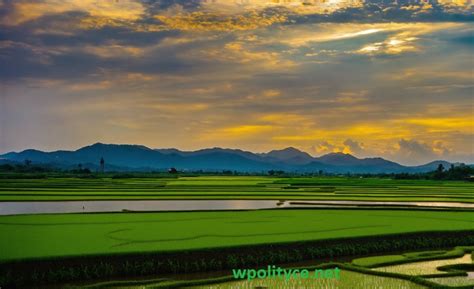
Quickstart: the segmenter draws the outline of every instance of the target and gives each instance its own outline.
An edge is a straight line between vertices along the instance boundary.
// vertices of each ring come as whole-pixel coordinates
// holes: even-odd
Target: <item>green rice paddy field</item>
[[[267,244],[308,240],[317,240],[416,232],[466,230],[474,230],[474,212],[378,210],[324,209],[316,210],[303,209],[297,210],[226,211],[214,212],[182,212],[134,213],[65,214],[0,216],[0,261],[59,256],[76,256],[102,254],[167,251],[223,247],[235,247],[244,245]]]
[[[471,286],[471,281],[460,275],[422,277],[433,283],[410,282],[412,276],[436,273],[438,265],[469,263],[471,255],[467,251],[449,261],[438,260],[421,264],[398,264],[388,267],[373,268],[367,265],[416,260],[421,256],[433,256],[443,258],[444,251],[390,255],[395,250],[441,250],[455,245],[474,246],[474,210],[462,209],[439,209],[435,210],[374,208],[310,208],[300,209],[282,208],[266,210],[170,212],[144,212],[41,214],[0,216],[0,282],[12,286],[20,282],[25,289],[39,281],[43,284],[73,282],[93,284],[115,280],[113,286],[94,286],[90,288],[221,288],[304,288],[372,288],[395,289],[442,288],[432,285]],[[172,178],[92,178],[0,179],[0,201],[129,200],[173,199],[177,200],[258,199],[297,200],[427,201],[474,203],[474,183],[419,180],[364,179],[339,177],[293,178],[200,176]],[[344,279],[317,283],[303,281],[284,283],[267,280],[248,282],[201,283],[176,280],[144,282],[136,280],[134,276],[149,276],[173,268],[173,273],[226,270],[231,266],[288,263],[306,260],[320,261],[320,257],[354,256],[375,253],[382,255],[361,258],[344,268]],[[83,284],[73,288],[89,288]]]
[[[377,201],[402,201],[459,202],[474,203],[474,183],[464,182],[420,180],[398,180],[375,178],[368,178],[364,179],[339,177],[293,178],[254,177],[250,176],[237,177],[206,176],[198,177],[162,178],[128,178],[124,179],[104,178],[83,179],[77,178],[17,179],[0,179],[0,201],[63,200],[91,200],[148,199],[281,199],[304,200],[344,200]]]

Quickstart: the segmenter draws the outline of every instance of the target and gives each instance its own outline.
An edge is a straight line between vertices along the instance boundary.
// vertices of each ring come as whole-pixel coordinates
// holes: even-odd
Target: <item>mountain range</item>
[[[323,171],[327,173],[399,173],[404,172],[411,173],[433,171],[441,164],[447,168],[452,164],[445,161],[435,161],[419,166],[406,166],[381,158],[358,158],[349,154],[339,153],[330,153],[316,158],[307,153],[291,147],[280,150],[273,150],[267,153],[256,153],[235,149],[212,148],[193,151],[183,151],[176,149],[153,149],[139,145],[125,145],[97,143],[74,151],[67,151],[63,150],[48,152],[30,149],[19,152],[12,152],[0,155],[0,159],[4,162],[23,162],[28,159],[33,163],[45,164],[63,168],[73,168],[81,164],[92,169],[97,169],[100,159],[104,157],[106,170],[111,171],[139,171],[164,170],[173,167],[183,171],[218,171],[227,170],[243,172],[259,172],[271,170],[279,170],[304,173]]]

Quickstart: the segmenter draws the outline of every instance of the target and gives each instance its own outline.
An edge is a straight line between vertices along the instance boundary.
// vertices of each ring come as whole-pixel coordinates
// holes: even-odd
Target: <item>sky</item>
[[[34,148],[43,150],[76,149],[96,142],[145,145],[154,148],[174,148],[189,150],[213,147],[235,148],[260,152],[292,146],[317,156],[333,152],[350,153],[359,157],[380,156],[403,164],[414,165],[438,159],[474,163],[474,53],[474,18],[472,0],[401,0],[394,2],[387,0],[141,0],[0,0],[0,153]]]

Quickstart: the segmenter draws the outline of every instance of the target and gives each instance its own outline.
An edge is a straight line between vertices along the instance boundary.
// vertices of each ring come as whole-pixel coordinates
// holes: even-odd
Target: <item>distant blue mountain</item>
[[[291,147],[280,150],[274,150],[267,153],[256,153],[235,149],[212,148],[195,151],[182,151],[175,149],[153,149],[139,145],[123,145],[98,143],[73,151],[61,151],[45,152],[31,149],[20,152],[12,152],[0,155],[0,160],[6,161],[19,162],[30,160],[34,163],[46,164],[64,168],[74,167],[80,164],[92,166],[96,168],[101,158],[105,160],[107,169],[118,171],[128,171],[165,170],[172,167],[182,170],[194,171],[198,170],[209,171],[218,171],[227,170],[243,172],[259,172],[271,170],[282,170],[292,172],[315,172],[322,171],[332,173],[388,173],[411,172],[425,172],[435,170],[440,163],[447,168],[452,164],[444,161],[436,161],[420,166],[408,167],[380,158],[369,158],[359,159],[349,154],[337,153],[332,153],[319,157],[313,157],[307,153]]]
[[[415,172],[420,172],[433,171],[437,169],[440,164],[443,165],[444,168],[447,169],[452,165],[459,165],[459,163],[452,163],[445,161],[441,160],[437,160],[426,164],[418,166],[411,167],[411,169]]]
[[[314,159],[312,156],[305,152],[303,152],[293,147],[289,147],[281,150],[273,150],[265,154],[260,154],[263,158],[270,162],[279,163],[284,163],[290,165],[302,165],[311,163]]]
[[[317,158],[318,165],[316,166],[320,167],[321,165],[332,166],[327,170],[330,172],[343,172],[370,173],[390,173],[407,172],[411,172],[411,168],[399,164],[391,161],[386,160],[382,158],[366,158],[360,159],[353,156],[349,154],[339,153],[331,153]]]

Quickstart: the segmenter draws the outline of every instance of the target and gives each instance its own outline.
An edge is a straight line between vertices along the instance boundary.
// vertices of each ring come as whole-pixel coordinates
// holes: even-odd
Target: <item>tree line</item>
[[[23,163],[10,163],[0,164],[0,172],[4,177],[9,175],[18,177],[22,175],[28,177],[36,175],[45,177],[49,174],[60,175],[73,175],[85,177],[98,177],[103,176],[121,178],[146,177],[169,175],[173,175],[174,177],[183,176],[216,175],[256,176],[294,177],[304,176],[308,177],[319,176],[337,176],[366,178],[373,177],[399,179],[408,179],[413,180],[417,179],[438,180],[455,180],[474,181],[474,167],[463,164],[457,165],[452,165],[446,169],[443,164],[439,164],[436,170],[430,172],[418,173],[410,173],[406,172],[398,173],[379,173],[375,174],[367,173],[357,173],[335,174],[322,171],[301,173],[297,172],[289,172],[281,170],[272,170],[252,173],[227,170],[207,172],[202,170],[190,171],[182,171],[175,168],[171,168],[167,170],[148,172],[104,172],[102,158],[101,160],[101,167],[94,170],[89,169],[81,164],[65,169],[43,164],[33,164],[30,160]]]

